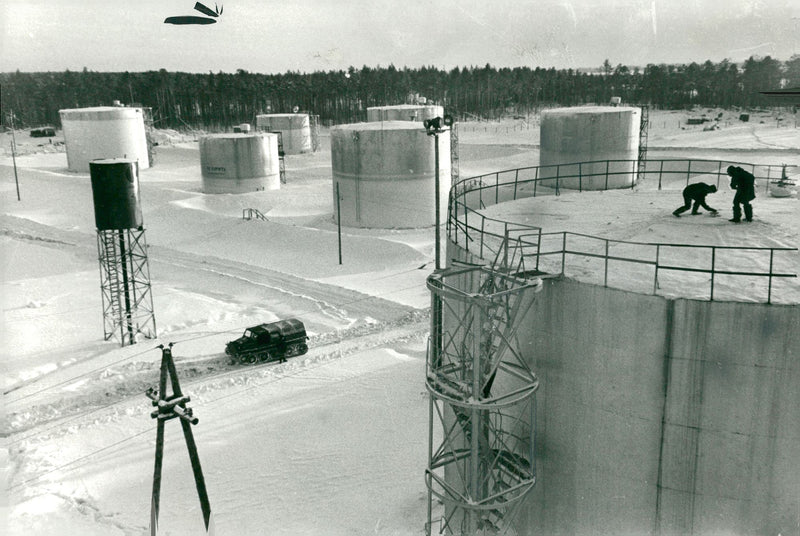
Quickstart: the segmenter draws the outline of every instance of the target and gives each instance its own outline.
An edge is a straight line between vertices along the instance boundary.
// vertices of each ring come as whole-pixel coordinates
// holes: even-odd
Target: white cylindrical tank
[[[312,152],[311,133],[309,115],[302,113],[287,113],[285,114],[261,114],[256,116],[256,127],[258,131],[274,132],[275,133],[280,132],[282,137],[283,152],[286,154],[298,154]]]
[[[124,158],[138,161],[139,170],[150,167],[142,108],[112,107],[92,107],[77,109],[65,109],[59,111],[64,134],[69,171],[90,172],[89,162],[98,159]]]
[[[331,156],[332,160],[334,217],[338,217],[336,195],[338,184],[341,219],[343,225],[376,228],[405,228],[431,226],[436,222],[435,188],[436,176],[434,136],[428,136],[418,123],[407,121],[363,123],[336,126],[331,129]],[[446,220],[448,196],[450,185],[450,133],[446,131],[438,135],[439,162],[440,224]]]
[[[425,120],[444,116],[443,106],[431,105],[404,104],[400,105],[369,107],[367,109],[367,118],[368,122],[386,121],[416,121],[421,122]]]
[[[540,132],[541,136],[540,178],[559,177],[558,184],[560,188],[591,190],[631,187],[636,182],[641,113],[641,109],[633,107],[589,106],[583,107],[553,109],[542,112]],[[556,181],[547,181],[548,186],[554,186]],[[567,166],[558,164],[575,164]]]
[[[229,133],[212,135],[201,137],[199,144],[203,187],[204,193],[245,193],[263,190],[274,190],[280,188],[280,174],[277,139],[277,134],[272,133],[236,134]]]

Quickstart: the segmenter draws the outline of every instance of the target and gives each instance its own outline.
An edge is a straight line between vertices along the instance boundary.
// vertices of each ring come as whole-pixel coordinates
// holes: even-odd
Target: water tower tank
[[[101,231],[105,230],[140,229],[143,223],[141,207],[139,197],[138,164],[136,160],[128,159],[100,159],[89,162],[95,216],[96,228]]]
[[[140,170],[150,167],[142,108],[110,107],[95,107],[91,108],[71,109],[59,110],[64,135],[69,171],[90,172],[89,162],[97,159],[124,158],[138,160]]]
[[[589,106],[587,107],[563,108],[543,111],[541,119],[541,141],[540,166],[553,166],[540,169],[541,178],[569,175],[573,177],[559,180],[559,188],[594,190],[631,187],[636,180],[639,143],[641,109],[632,107]],[[573,164],[577,165],[555,167],[555,164]],[[592,163],[578,165],[584,162]],[[576,177],[580,172],[581,178]]]
[[[344,225],[375,228],[405,228],[435,225],[435,155],[434,136],[428,136],[419,123],[407,121],[389,121],[387,122],[361,123],[337,126],[331,129],[331,146],[334,211],[336,211],[336,190],[339,185],[341,220]],[[450,133],[446,131],[438,135],[439,161],[440,223],[446,219],[450,181]]]
[[[437,117],[443,117],[444,113],[442,106],[432,105],[405,104],[401,105],[370,107],[367,108],[367,118],[368,122],[386,121],[416,121],[420,122]]]
[[[261,114],[256,116],[256,127],[258,131],[277,132],[282,132],[282,138],[283,152],[286,154],[298,154],[312,152],[311,133],[309,115],[302,113],[288,113],[286,114]]]
[[[280,176],[277,135],[273,133],[240,134],[218,134],[201,137],[199,145],[203,187],[204,193],[244,193],[265,190],[280,189]]]

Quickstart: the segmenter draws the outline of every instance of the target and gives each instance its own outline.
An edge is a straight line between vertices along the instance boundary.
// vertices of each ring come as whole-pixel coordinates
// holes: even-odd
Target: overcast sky
[[[167,16],[202,15],[193,10],[195,0],[0,0],[0,71],[54,71],[90,69],[96,71],[140,71],[161,69],[192,72],[245,70],[264,73],[345,69],[349,66],[435,66],[441,68],[479,65],[571,68],[599,67],[606,58],[614,65],[643,66],[649,63],[684,63],[723,60],[741,61],[753,55],[786,60],[800,51],[800,0],[227,0],[223,0],[224,12],[215,25],[177,26],[162,23]],[[213,9],[213,0],[203,2]]]

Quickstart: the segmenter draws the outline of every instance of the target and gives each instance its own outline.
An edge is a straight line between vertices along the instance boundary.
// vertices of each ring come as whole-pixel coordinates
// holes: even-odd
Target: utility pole
[[[214,530],[209,501],[195,441],[190,426],[196,425],[200,420],[193,416],[192,408],[187,408],[186,404],[190,401],[190,397],[182,395],[171,351],[173,342],[166,347],[162,345],[157,346],[162,350],[162,357],[158,392],[151,388],[145,394],[158,409],[151,413],[151,417],[157,419],[157,431],[154,474],[151,507],[151,517],[150,536],[157,536],[157,528],[160,504],[160,495],[161,475],[164,447],[164,425],[166,421],[179,417],[188,450],[206,528],[206,534],[213,536]],[[169,377],[172,389],[172,395],[167,396],[167,381]]]
[[[435,192],[434,196],[435,200],[435,268],[438,272],[441,268],[440,255],[441,246],[440,239],[440,186],[439,153],[439,134],[449,130],[453,123],[453,118],[446,114],[444,118],[438,117],[423,121],[423,125],[426,130],[426,135],[434,137],[435,175]]]
[[[21,201],[17,170],[15,154],[16,150],[15,134],[14,129],[14,115],[13,110],[10,110],[10,122],[12,138],[11,148],[12,150],[12,158],[15,178],[16,190],[18,201]]]
[[[338,251],[339,265],[343,264],[342,263],[342,247],[341,224],[340,196],[339,189],[339,183],[337,180],[336,185],[336,205],[337,217],[338,239]]]

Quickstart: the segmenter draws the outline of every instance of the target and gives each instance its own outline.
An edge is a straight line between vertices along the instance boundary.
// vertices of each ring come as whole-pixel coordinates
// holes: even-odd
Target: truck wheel
[[[258,362],[258,358],[256,354],[250,354],[245,357],[247,365],[248,364],[255,364]]]

